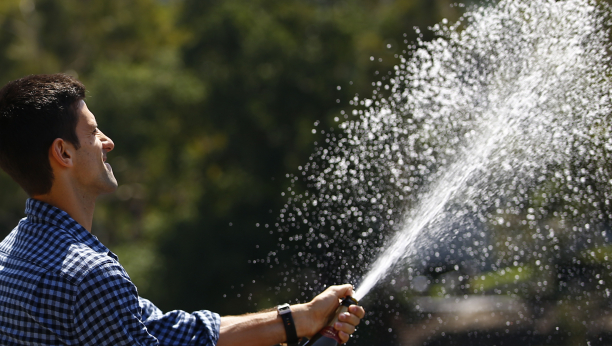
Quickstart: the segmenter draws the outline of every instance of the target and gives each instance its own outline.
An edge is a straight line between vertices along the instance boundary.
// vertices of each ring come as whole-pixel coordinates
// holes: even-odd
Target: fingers
[[[355,333],[356,327],[360,322],[360,321],[365,315],[364,309],[360,306],[355,305],[351,305],[348,312],[343,313],[338,316],[338,322],[334,323],[334,328],[339,331],[338,335],[342,342],[346,344],[351,334]]]
[[[348,341],[350,335],[354,333],[356,329],[354,325],[347,323],[337,322],[334,324],[334,328],[339,331],[338,335],[343,342],[344,343]],[[344,335],[345,337],[342,336]]]
[[[334,328],[339,331],[338,335],[342,341],[342,343],[346,343],[348,340],[351,334],[352,334],[356,331],[355,325],[349,323],[343,322],[337,322],[334,324]]]
[[[338,335],[343,344],[349,341],[350,335],[342,331],[339,331]]]
[[[338,315],[338,321],[347,323],[353,326],[357,326],[361,320],[365,315],[365,310],[360,306],[356,305],[352,305],[350,306],[349,307],[349,312],[341,313],[343,314]]]
[[[333,291],[335,295],[339,298],[343,298],[347,296],[351,296],[355,294],[354,293],[353,286],[350,284],[346,284],[342,285],[339,285],[331,286],[327,289]]]
[[[328,317],[338,306],[339,299],[354,295],[353,285],[349,284],[337,285],[328,287],[325,291],[313,299],[309,305],[315,317],[310,319],[323,323]],[[338,336],[343,343],[347,342],[351,334],[355,332],[357,326],[365,315],[363,307],[356,305],[350,305],[347,312],[343,313],[338,316],[338,322],[334,323],[334,327],[338,332]],[[313,333],[320,330],[321,326],[316,326]]]
[[[349,312],[355,315],[360,319],[364,318],[365,316],[365,311],[363,308],[363,307],[356,305],[352,305],[350,306],[349,307]]]
[[[347,323],[353,326],[357,326],[360,322],[361,318],[354,314],[346,312],[347,313],[343,313],[338,316],[338,321],[341,322]]]

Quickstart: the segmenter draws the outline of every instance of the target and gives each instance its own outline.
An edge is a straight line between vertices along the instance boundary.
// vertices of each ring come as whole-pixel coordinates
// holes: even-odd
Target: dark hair
[[[48,155],[48,150],[55,139],[61,138],[72,144],[78,149],[80,146],[76,131],[78,119],[76,106],[77,102],[85,98],[85,88],[83,84],[74,78],[64,74],[54,74],[50,75],[32,75],[10,82],[0,90],[0,167],[12,177],[30,196],[44,194],[50,191],[54,178]]]

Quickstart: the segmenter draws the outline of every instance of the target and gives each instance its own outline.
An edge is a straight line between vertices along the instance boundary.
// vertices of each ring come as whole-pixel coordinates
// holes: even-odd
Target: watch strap
[[[287,346],[293,346],[297,345],[299,340],[296,329],[294,321],[292,316],[291,309],[289,304],[285,304],[277,306],[278,313],[282,320],[284,328],[286,333],[287,339]]]

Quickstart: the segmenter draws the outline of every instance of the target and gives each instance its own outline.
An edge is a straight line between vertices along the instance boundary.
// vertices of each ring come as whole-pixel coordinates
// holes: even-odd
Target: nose
[[[111,138],[107,136],[103,133],[101,133],[101,141],[103,145],[103,149],[107,150],[108,153],[114,149],[114,143]]]

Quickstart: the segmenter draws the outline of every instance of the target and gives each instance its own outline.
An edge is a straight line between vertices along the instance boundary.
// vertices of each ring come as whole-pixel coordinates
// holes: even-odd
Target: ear
[[[49,152],[49,159],[52,166],[57,165],[68,168],[73,166],[74,150],[75,150],[74,146],[64,140],[60,138],[56,138],[50,147]]]

